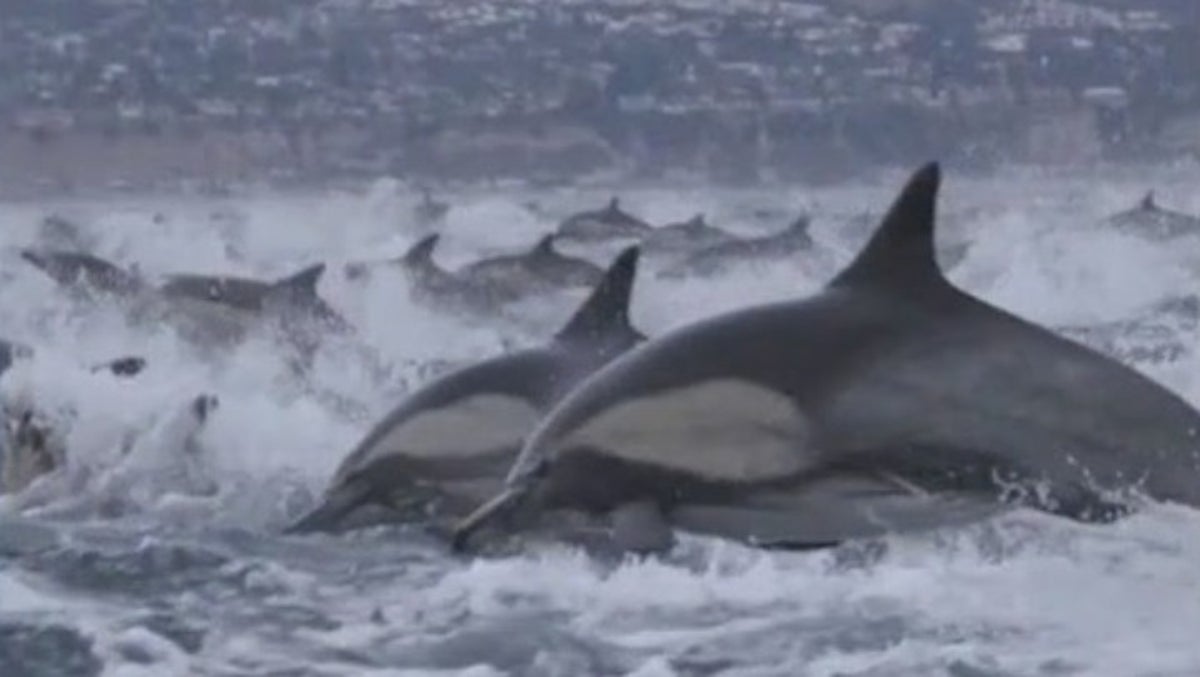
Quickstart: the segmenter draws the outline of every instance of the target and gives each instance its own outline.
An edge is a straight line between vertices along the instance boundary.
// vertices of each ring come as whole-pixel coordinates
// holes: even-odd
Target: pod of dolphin
[[[738,311],[676,330],[630,351],[587,378],[542,420],[528,437],[499,494],[455,527],[454,545],[462,548],[473,534],[502,516],[517,525],[540,512],[563,508],[608,517],[615,546],[634,552],[668,548],[676,529],[776,547],[817,547],[857,538],[975,521],[1017,504],[1088,522],[1114,520],[1134,508],[1127,492],[1135,489],[1152,499],[1200,506],[1200,414],[1181,398],[1126,366],[980,301],[949,284],[935,261],[935,205],[941,177],[937,164],[916,171],[859,256],[814,297]]]
[[[575,214],[527,251],[496,256],[451,272],[434,261],[439,235],[425,237],[396,259],[348,264],[343,273],[352,280],[387,265],[406,275],[416,299],[456,312],[488,314],[501,305],[565,287],[591,287],[591,294],[546,344],[491,358],[445,375],[412,392],[366,434],[338,467],[321,502],[285,530],[290,533],[335,532],[379,522],[418,525],[448,535],[453,549],[468,550],[487,533],[500,538],[551,526],[553,538],[597,540],[621,552],[660,552],[672,547],[677,531],[719,537],[763,547],[812,548],[863,538],[972,523],[1016,507],[1031,508],[1078,521],[1109,522],[1135,511],[1144,499],[1200,507],[1200,414],[1185,400],[1121,363],[999,309],[951,285],[939,266],[934,248],[940,167],[930,163],[913,174],[857,257],[813,296],[729,312],[648,339],[630,325],[629,312],[640,255],[674,257],[662,275],[709,274],[744,262],[789,260],[813,248],[807,215],[777,233],[758,238],[741,238],[695,218],[658,229],[623,211],[616,197],[603,209]],[[92,255],[58,250],[26,250],[22,257],[74,292],[190,304],[256,317],[270,315],[345,332],[351,328],[316,292],[324,263],[276,281],[191,275],[171,275],[158,284]],[[1175,237],[1200,224],[1157,206],[1152,197],[1109,220],[1115,228],[1145,229],[1152,238]],[[557,243],[589,244],[636,239],[604,268],[557,250]],[[426,194],[422,213],[428,222],[440,220],[448,209]],[[127,357],[109,368],[141,369]]]

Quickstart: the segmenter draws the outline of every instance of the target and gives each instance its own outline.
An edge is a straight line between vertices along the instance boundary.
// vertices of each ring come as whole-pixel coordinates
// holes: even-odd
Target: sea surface
[[[445,233],[436,258],[450,269],[490,254],[524,249],[571,211],[600,207],[616,192],[627,209],[657,224],[705,213],[710,222],[747,235],[782,228],[802,211],[812,212],[818,250],[792,261],[704,278],[657,279],[650,261],[636,284],[632,321],[650,336],[713,313],[816,291],[863,243],[862,214],[880,214],[904,179],[899,173],[860,184],[814,189],[797,186],[737,190],[706,187],[603,185],[540,191],[500,187],[443,192],[451,208],[443,225],[418,227],[411,216],[420,193],[387,178],[364,188],[292,194],[250,191],[227,197],[147,195],[0,204],[0,336],[33,345],[36,354],[0,378],[4,403],[31,403],[60,425],[68,445],[68,469],[19,496],[0,497],[0,676],[315,675],[628,676],[1187,676],[1200,674],[1200,511],[1160,504],[1112,526],[1085,526],[1023,511],[971,528],[868,542],[814,553],[763,552],[721,541],[687,537],[669,557],[601,562],[567,546],[538,546],[518,555],[455,558],[433,537],[380,527],[345,536],[283,537],[279,529],[315,502],[338,462],[375,421],[434,370],[541,341],[561,323],[584,292],[569,292],[516,308],[507,321],[452,317],[414,301],[398,273],[347,281],[341,263],[394,256],[431,229]],[[1200,291],[1200,234],[1160,243],[1103,226],[1104,216],[1130,207],[1151,187],[1162,205],[1200,216],[1200,167],[1186,166],[1101,174],[1022,169],[987,178],[945,177],[938,241],[972,245],[949,275],[955,283],[990,302],[1108,350],[1200,406],[1200,337],[1193,299]],[[279,277],[318,260],[331,262],[319,290],[357,329],[355,337],[328,339],[307,376],[296,376],[271,336],[255,336],[235,349],[205,354],[162,327],[134,327],[113,310],[80,306],[17,257],[18,247],[65,239],[142,273],[207,272]],[[201,452],[181,471],[164,422],[201,392],[221,401],[199,435]],[[135,379],[119,380],[88,367],[126,353],[145,356],[150,366]],[[47,233],[37,224],[53,212],[81,224],[78,234]],[[616,249],[577,250],[601,263]],[[138,448],[136,464],[117,451]]]

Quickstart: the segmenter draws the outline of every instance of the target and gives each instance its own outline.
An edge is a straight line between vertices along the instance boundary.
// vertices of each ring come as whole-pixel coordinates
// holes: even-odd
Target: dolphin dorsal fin
[[[606,214],[613,215],[620,213],[621,212],[619,198],[616,196],[612,196],[605,210]]]
[[[316,263],[305,268],[292,275],[281,278],[273,283],[272,287],[277,290],[286,290],[310,296],[317,296],[317,286],[326,268],[325,263]]]
[[[1156,201],[1155,190],[1149,190],[1145,195],[1141,201],[1140,206],[1141,209],[1147,211],[1152,211],[1157,210],[1158,207]]]
[[[553,243],[555,235],[553,233],[542,236],[530,251],[529,256],[537,258],[538,257],[550,256],[554,254]]]
[[[936,260],[934,241],[934,230],[937,194],[940,186],[940,166],[936,163],[929,163],[914,173],[892,205],[874,234],[850,265],[835,277],[830,286],[836,287],[857,286],[883,287],[893,291],[918,286],[925,288],[930,284],[947,285]]]
[[[430,262],[432,261],[433,252],[440,238],[440,234],[433,234],[421,239],[406,252],[403,257],[404,262],[410,264]]]
[[[568,341],[591,339],[611,333],[615,329],[634,332],[629,321],[629,307],[640,251],[639,246],[631,246],[622,251],[613,261],[591,293],[555,338]]]
[[[690,220],[688,225],[695,227],[702,227],[706,225],[705,213],[698,213]]]

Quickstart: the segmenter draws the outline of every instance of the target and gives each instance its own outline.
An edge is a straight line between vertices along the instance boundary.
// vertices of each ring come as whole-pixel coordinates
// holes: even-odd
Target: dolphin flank
[[[628,308],[639,252],[634,246],[619,254],[589,297],[547,345],[486,360],[429,383],[412,394],[375,426],[340,465],[321,505],[287,529],[291,532],[340,530],[359,508],[369,505],[386,507],[401,520],[422,520],[434,516],[463,516],[498,489],[523,440],[539,418],[582,378],[645,338],[629,325]]]

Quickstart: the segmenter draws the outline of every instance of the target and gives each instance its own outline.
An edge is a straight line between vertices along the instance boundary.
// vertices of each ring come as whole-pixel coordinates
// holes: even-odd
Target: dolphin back
[[[1132,368],[962,292],[947,282],[936,261],[934,242],[935,204],[941,176],[935,164],[917,171],[861,254],[829,284],[831,289],[870,299],[896,316],[886,349],[870,352],[826,405],[828,434],[844,449],[868,450],[899,443],[968,449],[1022,475],[1051,480],[1072,504],[1090,488],[1114,488],[1139,476],[1154,498],[1200,504],[1200,441],[1200,413],[1183,399]],[[1062,511],[1079,518],[1074,505],[1062,505]]]
[[[318,263],[307,267],[292,275],[277,280],[272,286],[274,291],[281,291],[285,290],[289,293],[313,297],[317,297],[317,286],[325,271],[326,267],[324,263]]]

